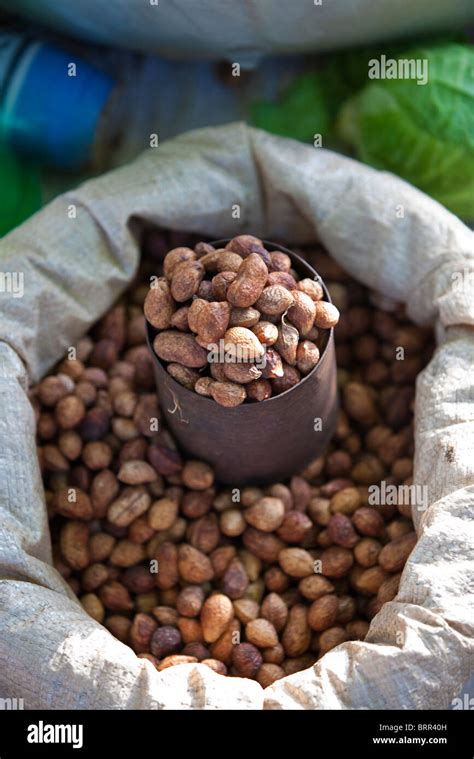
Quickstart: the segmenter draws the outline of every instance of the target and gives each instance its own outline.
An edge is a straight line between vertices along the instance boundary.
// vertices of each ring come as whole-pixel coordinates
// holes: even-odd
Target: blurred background
[[[0,2],[0,234],[5,234],[55,196],[88,178],[127,162],[146,149],[156,149],[163,140],[188,130],[242,120],[271,132],[351,155],[373,166],[393,172],[424,190],[466,221],[474,220],[474,53],[473,42],[474,4],[469,0],[401,0],[395,4],[389,0],[297,0],[289,5],[285,0],[146,0],[118,0],[105,4],[89,0],[77,0],[73,5],[60,0],[17,0],[13,15],[6,0]],[[427,66],[427,83],[403,76],[369,78],[370,62],[385,57],[385,63],[410,60]]]

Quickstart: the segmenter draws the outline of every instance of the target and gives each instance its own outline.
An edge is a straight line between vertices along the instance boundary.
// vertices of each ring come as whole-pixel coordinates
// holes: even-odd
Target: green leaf
[[[312,141],[315,134],[325,134],[329,129],[330,117],[325,94],[319,77],[315,72],[299,77],[287,91],[284,98],[278,103],[261,102],[254,104],[252,111],[252,120],[255,125],[272,133],[305,141]]]
[[[418,48],[401,54],[401,58],[425,58],[428,62],[428,84],[419,86],[415,80],[404,79],[375,81],[369,84],[357,95],[344,104],[337,122],[337,130],[340,137],[355,147],[359,158],[375,167],[396,173],[441,202],[452,211],[465,218],[474,218],[474,51],[470,46],[450,44],[430,49]]]

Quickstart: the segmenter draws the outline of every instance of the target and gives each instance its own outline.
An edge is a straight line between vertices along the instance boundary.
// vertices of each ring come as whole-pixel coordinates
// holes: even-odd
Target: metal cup
[[[284,480],[303,469],[309,462],[323,453],[335,429],[338,407],[336,364],[333,329],[327,330],[319,362],[295,387],[264,401],[244,404],[234,408],[227,408],[182,386],[169,375],[152,348],[157,331],[147,322],[147,341],[152,354],[159,400],[166,423],[182,450],[190,457],[208,462],[213,468],[218,482],[229,485],[261,485]],[[321,283],[326,301],[332,301],[321,277],[303,258],[281,246],[264,241],[267,250],[279,250],[290,256],[293,268],[303,277],[316,278]],[[220,240],[212,244],[222,248],[229,240]]]

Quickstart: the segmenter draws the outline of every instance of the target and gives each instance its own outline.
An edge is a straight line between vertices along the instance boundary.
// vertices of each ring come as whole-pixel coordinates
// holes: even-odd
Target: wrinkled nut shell
[[[189,545],[183,544],[178,548],[178,570],[181,577],[184,581],[195,584],[199,584],[211,580],[214,575],[212,565],[208,557],[200,551]]]
[[[260,318],[260,312],[255,308],[250,307],[248,308],[237,308],[233,307],[231,313],[229,325],[231,327],[242,327],[251,328],[256,325]]]
[[[122,482],[129,485],[138,485],[148,483],[157,480],[158,475],[151,465],[142,460],[128,460],[122,464],[116,477]]]
[[[231,601],[227,596],[220,593],[217,593],[207,598],[203,605],[200,618],[204,639],[207,642],[211,643],[217,640],[225,631],[233,616],[233,606]]]
[[[246,389],[240,384],[229,382],[221,382],[215,381],[210,385],[209,390],[211,396],[216,402],[225,407],[232,408],[240,405],[246,400]]]
[[[240,255],[232,251],[227,250],[223,250],[220,254],[217,260],[217,272],[232,271],[237,273],[242,263],[243,259]]]
[[[189,328],[191,331],[197,333],[198,331],[198,321],[199,315],[201,311],[206,305],[207,301],[197,296],[192,302],[188,310],[187,316]]]
[[[308,278],[304,278],[297,283],[298,289],[303,292],[307,295],[314,301],[318,301],[322,300],[324,296],[324,292],[322,286],[318,281]]]
[[[268,275],[268,269],[261,257],[257,254],[251,253],[242,263],[237,273],[236,279],[231,283],[227,291],[227,300],[234,306],[244,308],[251,306],[257,301],[261,294],[265,285]]]
[[[316,304],[305,292],[296,291],[293,295],[293,304],[289,307],[287,317],[290,322],[294,325],[302,336],[306,335],[312,327],[315,319],[316,311]]]
[[[234,647],[232,654],[232,662],[235,669],[240,676],[248,678],[253,678],[263,663],[263,658],[258,649],[252,643],[240,643]]]
[[[246,637],[249,642],[262,649],[272,647],[278,643],[278,634],[273,624],[269,620],[262,618],[258,618],[247,623],[245,630]]]
[[[302,374],[306,375],[315,367],[319,360],[320,354],[318,347],[310,340],[303,340],[298,345],[296,353],[296,367]]]
[[[313,574],[315,570],[315,565],[313,557],[305,549],[296,548],[286,548],[281,551],[278,557],[278,561],[285,573],[291,577],[298,578],[302,578]]]
[[[155,336],[153,347],[156,353],[159,358],[167,362],[180,363],[189,368],[200,368],[206,365],[207,361],[207,351],[199,345],[191,334],[168,331],[164,331]]]
[[[171,294],[169,286],[165,278],[159,278],[152,285],[145,299],[144,306],[144,313],[147,320],[153,327],[160,330],[169,328],[171,325],[171,320],[176,307]]]
[[[254,332],[258,339],[263,345],[267,346],[271,346],[277,341],[278,337],[278,327],[270,322],[261,320],[256,324],[252,328],[253,333]]]
[[[415,532],[411,532],[403,536],[392,541],[384,546],[381,551],[378,558],[379,563],[383,569],[389,572],[399,572],[405,564],[417,541],[417,537]]]
[[[204,267],[201,261],[186,261],[179,264],[174,268],[171,281],[171,294],[174,300],[178,302],[184,302],[190,299],[197,292],[204,275]]]
[[[308,625],[314,630],[320,632],[334,625],[338,616],[339,604],[338,598],[334,595],[326,594],[312,603],[308,610]]]
[[[294,301],[294,296],[288,289],[281,285],[276,284],[264,288],[259,298],[256,303],[256,308],[263,313],[273,316],[277,316],[282,314],[287,311]]]
[[[254,333],[249,329],[242,327],[232,327],[225,332],[224,339],[224,347],[226,354],[231,361],[242,362],[249,362],[257,360],[264,354],[265,350]]]
[[[231,283],[235,280],[237,275],[236,272],[231,271],[219,272],[214,276],[211,282],[211,291],[213,296],[216,301],[224,301],[227,296],[227,290]]]
[[[199,310],[195,321],[195,325],[199,336],[205,344],[215,343],[225,334],[229,324],[231,309],[230,305],[226,302],[206,302]]]
[[[224,366],[224,373],[227,379],[233,382],[244,384],[260,379],[261,372],[254,364],[247,364],[243,363],[237,364],[226,363]]]
[[[296,358],[299,339],[299,332],[295,327],[282,320],[282,324],[278,328],[278,338],[274,345],[275,349],[284,361],[291,366],[296,365]]]
[[[263,245],[262,241],[258,238],[252,235],[244,234],[232,238],[225,246],[226,250],[232,250],[243,258],[247,257],[252,252],[252,248],[255,244],[260,247]]]
[[[198,381],[200,378],[198,373],[194,370],[177,363],[170,363],[166,368],[171,377],[184,387],[190,390],[194,390]]]
[[[196,256],[195,252],[191,249],[187,247],[179,247],[169,251],[166,255],[163,262],[163,271],[166,278],[171,279],[176,268],[181,263],[187,261],[191,261],[195,260]]]
[[[307,610],[305,606],[301,604],[295,604],[290,610],[288,620],[283,632],[281,641],[287,656],[292,657],[297,657],[302,655],[308,650],[311,640],[311,630],[307,621]]]
[[[244,518],[251,526],[256,528],[265,532],[272,532],[278,528],[282,524],[285,512],[284,504],[279,498],[268,496],[259,500],[244,512]]]
[[[127,487],[116,500],[112,502],[108,509],[107,516],[109,522],[119,527],[125,527],[148,510],[151,502],[151,497],[141,485],[136,487]]]
[[[335,326],[339,320],[339,311],[333,304],[325,301],[318,301],[316,304],[316,311],[314,321],[315,326],[321,329],[329,329]]]

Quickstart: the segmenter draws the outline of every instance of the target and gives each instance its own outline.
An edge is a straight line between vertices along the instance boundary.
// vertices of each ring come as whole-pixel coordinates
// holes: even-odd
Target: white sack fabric
[[[77,38],[112,46],[178,58],[223,58],[252,66],[264,55],[275,53],[295,53],[305,51],[321,51],[387,39],[458,28],[474,18],[474,11],[471,0],[392,0],[291,0],[145,0],[115,0],[111,3],[83,0],[67,3],[61,0],[15,0],[15,12],[46,27]],[[0,0],[0,7],[11,10],[11,0]]]
[[[474,235],[457,218],[405,182],[341,156],[235,124],[186,134],[142,154],[136,161],[60,197],[0,242],[0,270],[24,275],[24,297],[0,293],[0,697],[24,698],[26,708],[254,708],[327,708],[446,709],[471,673],[473,659],[474,453]],[[221,677],[203,665],[184,665],[158,672],[89,617],[51,564],[51,552],[42,486],[35,450],[34,416],[25,392],[28,381],[36,383],[125,289],[139,262],[136,219],[220,238],[248,232],[270,239],[301,243],[319,240],[356,278],[388,297],[407,302],[408,313],[418,324],[435,324],[440,342],[432,361],[417,379],[414,483],[428,487],[429,509],[413,513],[420,539],[404,570],[398,596],[373,619],[367,641],[341,644],[308,670],[278,681],[264,691],[254,681]],[[242,209],[239,220],[231,216],[236,204]]]

